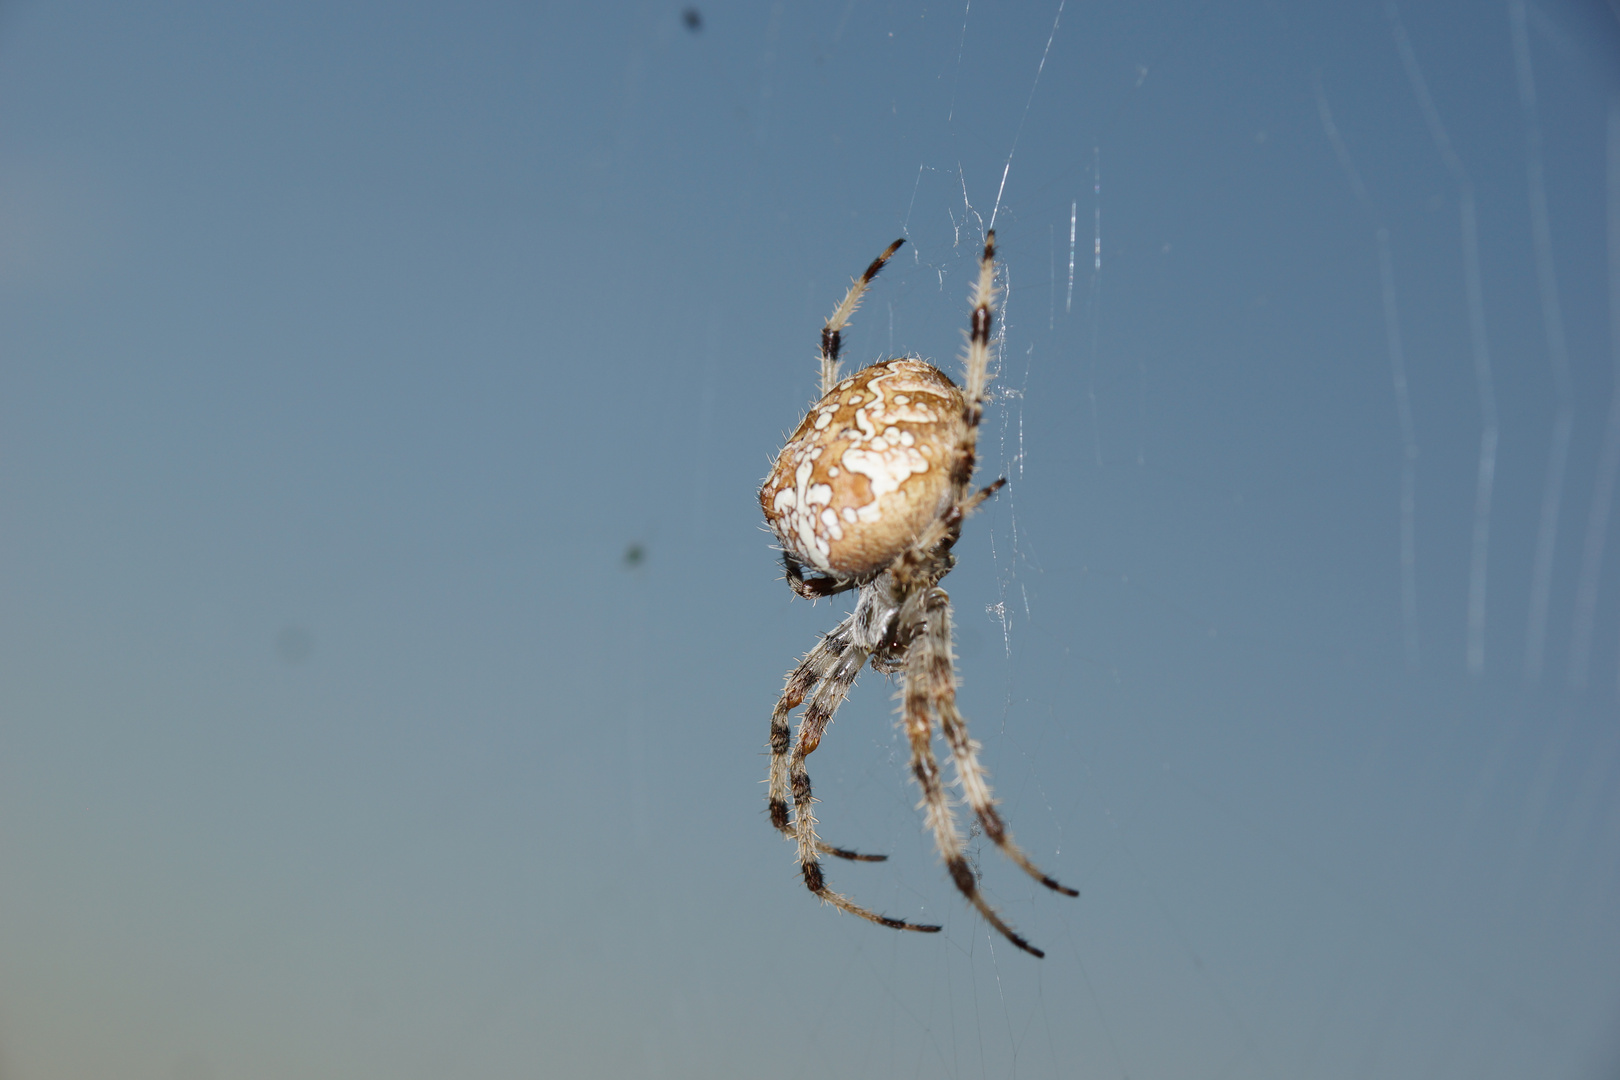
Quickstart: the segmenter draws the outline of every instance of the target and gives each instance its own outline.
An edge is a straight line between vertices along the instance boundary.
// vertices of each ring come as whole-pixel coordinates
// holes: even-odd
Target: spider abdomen
[[[879,572],[897,558],[952,498],[952,464],[963,424],[965,402],[961,391],[940,370],[917,358],[898,358],[875,364],[839,382],[811,408],[778,457],[759,494],[765,517],[790,560],[838,577],[859,578]]]

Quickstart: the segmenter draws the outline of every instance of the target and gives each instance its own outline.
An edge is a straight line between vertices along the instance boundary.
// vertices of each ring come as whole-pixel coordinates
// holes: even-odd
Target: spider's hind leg
[[[812,699],[801,727],[801,743],[805,724],[810,725],[815,739],[805,753],[809,753],[852,686],[865,658],[863,652],[851,671],[847,662],[854,647],[850,639],[851,616],[823,638],[788,676],[784,690],[773,712],[770,733],[771,759],[769,774],[768,808],[773,826],[787,838],[798,839],[798,834],[789,812],[789,786],[790,714],[809,695]],[[815,850],[823,854],[854,861],[886,861],[887,855],[863,853],[830,845],[815,838]]]
[[[957,768],[959,784],[987,834],[1008,857],[1046,886],[1069,895],[1079,894],[1043,874],[1013,841],[998,813],[964,721],[956,710],[948,595],[936,587],[928,591],[923,610],[924,629],[913,643],[908,659],[903,709],[906,729],[911,742],[913,773],[923,792],[923,804],[941,856],[958,888],[988,922],[1015,946],[1039,958],[1045,954],[1012,929],[981,894],[977,877],[968,863],[931,744],[931,717],[937,715]]]
[[[824,853],[850,858],[873,859],[824,845],[816,836],[812,806],[814,802],[805,759],[818,745],[823,731],[867,658],[865,650],[851,645],[834,664],[806,710],[790,757],[789,776],[794,802],[793,831],[798,844],[798,857],[805,886],[821,899],[849,913],[890,928],[922,932],[939,932],[941,926],[911,923],[881,915],[857,904],[828,887],[817,854]]]
[[[941,727],[957,771],[957,782],[969,807],[973,810],[984,832],[1010,860],[1043,885],[1066,896],[1079,897],[1079,891],[1064,885],[1042,871],[1016,843],[996,807],[996,802],[984,770],[977,758],[979,744],[970,738],[966,722],[957,710],[953,696],[939,703]]]

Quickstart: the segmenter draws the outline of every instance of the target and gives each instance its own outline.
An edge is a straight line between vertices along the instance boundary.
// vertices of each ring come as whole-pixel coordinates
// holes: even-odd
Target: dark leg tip
[[[885,854],[865,854],[846,849],[832,847],[828,847],[823,850],[828,854],[851,861],[878,862],[885,861],[889,857]]]
[[[1017,948],[1037,958],[1044,958],[1045,954],[1043,950],[1033,945],[1026,939],[998,920],[991,920],[996,930],[1000,932],[1004,938]]]
[[[1080,894],[1078,890],[1063,885],[1055,880],[1048,877],[1043,877],[1040,882],[1050,889],[1070,897],[1078,897]]]

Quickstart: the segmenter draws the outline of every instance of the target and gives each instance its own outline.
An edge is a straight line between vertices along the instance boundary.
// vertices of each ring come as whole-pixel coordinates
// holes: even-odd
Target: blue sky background
[[[694,32],[677,5],[9,3],[0,26],[0,1078],[345,1077],[1612,1077],[1620,1061],[1620,520],[1604,531],[1619,241],[1611,240],[1620,23],[1602,3],[1415,3],[1398,15],[1457,165],[1447,167],[1382,3],[705,4]],[[1014,952],[957,897],[923,833],[883,678],[867,674],[811,763],[827,838],[892,855],[885,865],[831,866],[833,884],[886,913],[945,924],[939,936],[897,935],[817,907],[763,816],[766,724],[783,673],[845,609],[791,599],[758,518],[756,485],[813,394],[817,330],[850,278],[896,235],[908,238],[846,336],[853,361],[914,352],[955,370],[976,248],[994,218],[1007,282],[998,401],[985,421],[984,469],[1012,483],[968,528],[953,576],[964,705],[1019,840],[1081,899],[1046,893],[973,837],[990,895],[1048,958]],[[1482,347],[1498,422],[1489,514],[1478,513]],[[1472,336],[1462,209],[1472,192],[1483,338]],[[1403,462],[1410,462],[1412,563],[1402,572]],[[1404,363],[1410,441],[1400,424],[1391,342]]]

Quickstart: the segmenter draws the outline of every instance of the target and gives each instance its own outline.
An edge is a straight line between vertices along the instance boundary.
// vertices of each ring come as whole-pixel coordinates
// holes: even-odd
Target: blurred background
[[[0,10],[0,1074],[5,1080],[514,1077],[1613,1077],[1620,1069],[1620,642],[1619,384],[1620,18],[1603,2],[1273,3],[785,4],[15,3]],[[852,362],[916,353],[957,372],[975,254],[993,221],[1007,290],[982,473],[1011,483],[968,527],[953,576],[964,706],[1018,839],[1080,899],[1047,893],[972,836],[989,895],[1047,959],[1013,951],[956,895],[923,830],[889,683],[868,671],[811,763],[825,838],[892,858],[829,868],[834,886],[889,915],[944,924],[938,936],[894,934],[817,905],[763,814],[767,720],[785,672],[848,608],[792,599],[759,518],[756,485],[815,393],[817,333],[851,277],[897,235],[907,239],[845,336]]]

